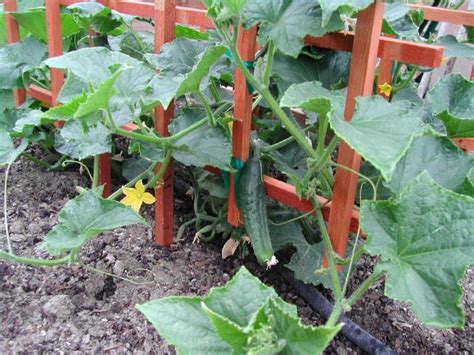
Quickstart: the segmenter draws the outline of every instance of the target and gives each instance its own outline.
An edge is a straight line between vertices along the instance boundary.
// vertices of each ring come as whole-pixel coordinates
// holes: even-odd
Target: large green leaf
[[[201,306],[203,300],[198,297],[194,297],[176,296],[150,301],[141,305],[136,305],[136,308],[145,315],[162,337],[175,346],[178,354],[196,354],[200,355],[215,354],[228,354],[232,353],[231,347],[220,338],[215,331],[213,325]]]
[[[112,52],[108,49],[104,47],[94,47],[92,48],[85,48],[70,52],[58,57],[50,58],[45,61],[45,64],[54,68],[67,69],[83,81],[96,86],[106,80],[112,75],[117,64],[128,65],[132,66],[141,64],[139,61],[125,54],[116,52]]]
[[[83,29],[83,30],[88,31],[91,27],[95,32],[102,33],[109,33],[124,23],[131,24],[134,18],[133,16],[122,14],[114,10],[108,8],[97,2],[80,2],[68,6],[68,10],[72,12]]]
[[[6,89],[19,88],[23,87],[22,73],[26,69],[38,66],[45,57],[47,53],[46,46],[37,40],[31,37],[25,38],[25,40],[0,48],[0,89]]]
[[[134,34],[130,29],[122,34],[116,37],[109,37],[109,42],[114,51],[119,51],[139,60],[143,60],[145,54],[153,52],[154,48],[154,36],[153,32],[149,31],[134,31]],[[115,47],[112,47],[114,43]]]
[[[344,99],[340,93],[325,89],[320,82],[316,81],[306,82],[299,84],[295,84],[289,87],[287,91],[284,94],[280,102],[280,107],[301,108],[305,110],[317,113],[321,116],[327,116],[333,109],[333,103]]]
[[[242,267],[236,275],[223,287],[215,288],[211,289],[208,295],[205,299],[206,306],[215,312],[223,316],[240,327],[245,328],[250,325],[255,315],[270,297],[278,297],[274,289],[265,285],[257,278],[252,276],[246,268]],[[295,306],[287,303],[280,299],[277,303],[286,310],[285,311],[293,316],[297,317],[297,311]]]
[[[307,164],[308,154],[302,149],[298,143],[294,142],[278,150],[273,150],[267,153],[268,155],[273,161],[277,169],[288,177],[292,184],[296,186],[300,184],[305,175],[307,171]]]
[[[311,0],[288,1],[274,0],[247,0],[244,7],[243,14],[244,23],[246,27],[252,27],[259,24],[259,40],[262,45],[266,43],[270,39],[274,41],[277,48],[283,53],[293,57],[297,57],[304,45],[304,36],[309,35],[320,37],[326,33],[342,29],[343,25],[338,16],[329,17],[325,27],[322,26],[322,11],[315,1]]]
[[[28,142],[26,139],[21,141],[17,148],[7,132],[3,131],[0,131],[0,166],[12,164],[21,154],[28,146]]]
[[[231,155],[231,143],[224,130],[220,127],[211,128],[206,124],[177,140],[173,142],[174,149],[173,153],[173,157],[177,160],[186,165],[202,167],[209,165],[228,171],[232,170],[230,165]],[[199,109],[185,108],[179,112],[177,117],[173,119],[169,127],[170,134],[175,134],[181,131],[197,121],[206,117],[205,111]]]
[[[101,83],[93,93],[91,93],[83,103],[81,103],[74,115],[74,118],[80,118],[102,109],[104,110],[108,108],[110,99],[114,93],[114,85],[117,80],[122,73],[123,70],[118,70],[105,81]]]
[[[373,3],[373,0],[318,0],[323,12],[323,21],[322,25],[326,26],[335,12],[339,10],[339,13],[350,14],[354,11],[359,11],[366,8]]]
[[[443,47],[444,47],[443,56],[446,57],[463,58],[474,59],[474,47],[465,43],[461,43],[457,41],[456,37],[451,35],[447,35],[437,39],[434,43]]]
[[[417,315],[426,324],[439,327],[464,327],[463,313],[460,304],[462,293],[459,283],[467,267],[474,262],[474,240],[471,235],[474,230],[474,198],[457,194],[439,186],[424,172],[410,183],[395,201],[363,202],[361,210],[361,227],[369,237],[364,246],[371,255],[381,255],[381,261],[376,270],[386,272],[385,294],[393,299],[409,302]]]
[[[75,159],[81,160],[85,158],[104,153],[111,152],[112,146],[112,141],[110,131],[100,123],[97,124],[88,128],[87,132],[84,131],[81,125],[78,121],[68,121],[62,128],[56,136],[55,148],[59,153],[67,155]]]
[[[152,301],[136,306],[155,327],[160,334],[171,343],[175,345],[179,353],[188,354],[226,354],[231,353],[229,345],[220,338],[208,316],[209,312],[217,314],[229,322],[235,323],[235,327],[247,328],[251,326],[256,314],[268,301],[270,297],[277,297],[275,290],[265,285],[249,273],[243,266],[232,280],[222,287],[211,289],[208,296],[203,298],[193,297],[170,297]],[[276,301],[291,315],[296,316],[296,308],[280,299]],[[205,304],[205,309],[201,307],[201,303]]]
[[[26,12],[16,12],[12,14],[15,19],[21,26],[27,30],[35,37],[45,42],[48,40],[47,28],[45,12],[44,8]],[[61,33],[63,38],[68,37],[79,32],[80,30],[79,26],[76,23],[72,15],[65,13],[60,14],[61,20]]]
[[[14,103],[13,92],[12,90],[8,89],[0,89],[0,112],[1,112],[7,109],[11,109],[15,107]]]
[[[293,84],[297,84],[309,81],[320,81],[325,89],[330,89],[344,86],[348,79],[349,69],[351,54],[347,52],[336,51],[338,52],[330,52],[323,54],[317,59],[305,55],[301,55],[296,59],[286,55],[276,54],[272,68],[272,75],[277,83],[280,96]]]
[[[57,100],[59,102],[65,104],[79,96],[90,91],[90,88],[88,84],[80,78],[71,72],[69,72],[63,85],[59,93]]]
[[[75,114],[78,109],[87,99],[87,95],[85,94],[80,95],[69,101],[63,105],[56,106],[51,108],[47,111],[42,114],[42,117],[51,121],[68,121],[73,119]]]
[[[163,71],[150,82],[150,91],[145,100],[147,105],[153,105],[153,101],[161,104],[166,109],[173,98],[204,89],[208,85],[209,73],[213,70],[213,66],[222,56],[226,52],[226,47],[222,45],[209,45],[193,58],[192,53],[197,53],[201,45],[199,42],[181,38],[174,41],[163,49],[163,53],[158,56],[147,56],[145,57]],[[191,52],[187,52],[187,45],[194,42],[197,44],[189,46]],[[188,60],[192,58],[192,63]]]
[[[260,323],[265,316],[265,323],[270,324],[272,333],[274,333],[276,339],[283,340],[285,345],[278,353],[283,355],[304,354],[322,354],[325,349],[341,329],[343,325],[342,323],[335,326],[323,326],[315,327],[303,325],[299,319],[295,316],[287,313],[274,299],[271,299],[262,311],[263,315],[259,317]],[[261,332],[259,337],[264,338]],[[257,349],[260,348],[257,341]],[[271,330],[267,328],[267,332]]]
[[[48,233],[42,245],[50,254],[55,255],[80,247],[93,237],[105,231],[133,224],[140,224],[147,225],[145,220],[131,209],[120,203],[113,200],[109,200],[98,197],[101,193],[101,188],[84,192],[74,199],[67,202],[59,214],[58,219],[58,224]]]
[[[147,318],[164,338],[175,346],[179,354],[218,354],[271,353],[294,354],[321,353],[343,325],[332,327],[312,327],[302,325],[297,317],[296,307],[288,304],[278,297],[273,289],[266,286],[242,267],[232,280],[222,287],[212,289],[207,297],[169,297],[136,306]]]
[[[351,121],[345,121],[341,114],[332,115],[330,123],[336,134],[379,170],[385,179],[389,181],[397,163],[406,152],[414,137],[421,134],[425,129],[420,118],[417,113],[405,107],[389,103],[380,96],[357,98],[357,105]]]
[[[428,94],[426,100],[433,113],[444,122],[448,131],[450,137],[474,137],[474,82],[465,78],[460,74],[453,74],[442,77]]]
[[[444,137],[428,136],[420,136],[415,138],[407,152],[397,165],[391,179],[387,184],[390,189],[396,193],[400,193],[406,185],[407,185],[423,171],[427,171],[432,178],[439,184],[448,189],[456,191],[462,188],[466,176],[470,169],[474,167],[474,158],[466,154],[452,143],[450,139]]]
[[[394,35],[403,38],[413,39],[419,37],[418,31],[418,27],[414,23],[412,19],[409,14],[410,8],[406,4],[394,2],[395,3],[386,3],[384,6],[384,19],[382,29],[382,33]]]

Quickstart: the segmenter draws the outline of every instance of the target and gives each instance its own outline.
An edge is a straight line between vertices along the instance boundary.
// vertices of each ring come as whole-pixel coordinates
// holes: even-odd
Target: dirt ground
[[[154,244],[150,230],[142,226],[131,226],[100,235],[85,247],[81,255],[85,266],[37,268],[0,262],[0,354],[60,353],[118,353],[174,354],[173,347],[166,344],[140,313],[135,310],[134,304],[169,295],[204,295],[211,287],[222,285],[244,264],[265,282],[274,286],[285,299],[296,304],[305,322],[319,325],[323,320],[309,308],[275,272],[262,270],[250,256],[245,259],[233,258],[222,260],[219,253],[224,241],[219,240],[212,244],[191,244],[192,236],[168,249],[160,248]],[[474,271],[470,269],[464,282],[466,322],[465,330],[437,330],[425,327],[415,320],[407,306],[390,300],[383,296],[383,281],[379,281],[348,315],[357,323],[398,352],[429,354],[435,353],[468,354],[474,349]],[[8,202],[8,215],[14,250],[18,255],[47,256],[38,247],[43,237],[55,224],[57,213],[74,194],[76,185],[86,186],[87,180],[76,171],[50,172],[40,169],[28,161],[20,160],[11,168]],[[339,334],[327,353],[348,354],[362,353],[349,341]],[[176,200],[176,223],[181,224],[189,215],[190,200],[183,197]],[[352,288],[366,275],[371,266],[370,260],[362,260],[352,280]],[[136,280],[134,284],[93,271],[91,267]],[[152,209],[148,207],[143,211],[146,218],[152,222]],[[5,249],[3,220],[0,229],[1,243]],[[0,182],[3,187],[4,171],[0,170]]]

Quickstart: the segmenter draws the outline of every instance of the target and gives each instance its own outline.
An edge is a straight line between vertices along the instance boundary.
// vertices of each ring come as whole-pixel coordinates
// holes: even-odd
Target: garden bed
[[[213,244],[192,244],[192,233],[184,240],[168,249],[157,247],[151,235],[151,229],[141,226],[130,226],[105,233],[91,241],[82,251],[83,261],[89,266],[146,283],[141,285],[136,285],[77,266],[67,267],[39,268],[0,262],[0,321],[2,325],[0,333],[0,353],[64,352],[101,353],[108,351],[112,353],[137,352],[164,354],[174,353],[173,348],[165,343],[154,329],[134,307],[135,304],[169,295],[204,295],[211,287],[221,285],[228,281],[241,265],[245,265],[264,282],[275,287],[284,299],[297,305],[304,322],[318,324],[323,322],[275,272],[267,273],[256,264],[253,255],[243,259],[236,257],[222,260],[219,254],[224,240],[217,239]],[[407,353],[467,353],[474,348],[474,270],[470,269],[464,281],[466,322],[465,330],[439,330],[422,326],[404,304],[393,301],[383,296],[383,282],[377,282],[347,316],[398,352]],[[76,186],[86,186],[88,180],[76,171],[50,172],[39,169],[29,161],[21,159],[10,170],[8,213],[14,250],[20,255],[42,257],[47,255],[37,249],[44,236],[56,222],[57,213],[69,199],[76,195]],[[192,212],[191,200],[182,195],[175,200],[175,218],[178,225],[189,218]],[[328,349],[328,353],[361,353],[359,349],[340,334]],[[360,262],[350,284],[357,285],[371,271],[371,259],[365,259]],[[148,221],[152,222],[152,208],[146,208],[143,213]],[[3,241],[4,229],[2,220],[0,231]],[[4,175],[2,170],[0,180],[3,184]]]

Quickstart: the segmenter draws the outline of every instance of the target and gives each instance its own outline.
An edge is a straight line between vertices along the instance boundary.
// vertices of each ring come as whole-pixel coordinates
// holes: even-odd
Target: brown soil
[[[88,266],[133,279],[142,284],[134,284],[93,271],[82,266],[42,268],[0,263],[0,354],[45,352],[108,353],[146,353],[163,354],[174,353],[173,347],[166,344],[139,312],[134,309],[135,304],[169,295],[204,295],[211,287],[222,285],[244,264],[265,282],[274,286],[285,299],[296,304],[305,322],[319,324],[323,320],[309,308],[275,272],[263,270],[256,265],[252,257],[221,260],[220,253],[223,240],[207,245],[191,244],[191,236],[168,249],[160,248],[154,244],[150,230],[141,226],[131,226],[103,234],[89,243],[81,253],[82,261]],[[471,269],[464,283],[466,318],[466,330],[438,330],[425,327],[416,320],[407,306],[390,300],[383,296],[383,281],[379,281],[354,308],[349,316],[369,332],[401,353],[468,353],[474,349],[473,333],[474,273]],[[19,255],[42,257],[47,255],[38,249],[43,237],[55,223],[57,213],[68,200],[74,196],[76,185],[86,186],[87,180],[76,171],[62,172],[45,171],[21,159],[11,169],[8,202],[8,214],[14,250]],[[342,336],[338,336],[329,349],[328,353],[346,354],[361,353],[359,349]],[[189,216],[190,200],[176,199],[176,223],[181,223]],[[356,285],[371,270],[371,260],[365,259],[359,264],[351,285]],[[152,209],[144,209],[145,218],[152,222]],[[4,226],[0,227],[1,240],[5,249]],[[3,187],[4,169],[0,176],[0,182]]]

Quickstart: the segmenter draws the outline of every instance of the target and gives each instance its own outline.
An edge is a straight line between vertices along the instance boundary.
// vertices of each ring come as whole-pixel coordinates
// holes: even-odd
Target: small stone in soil
[[[74,311],[74,306],[69,296],[67,295],[62,294],[51,297],[49,301],[44,304],[43,309],[46,314],[50,316],[54,316],[61,319],[66,319],[72,315]]]

